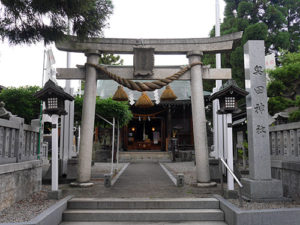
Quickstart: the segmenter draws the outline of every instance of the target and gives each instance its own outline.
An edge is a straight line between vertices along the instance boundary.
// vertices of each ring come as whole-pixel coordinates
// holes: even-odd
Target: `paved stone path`
[[[97,179],[91,180],[96,184],[92,187],[86,188],[73,188],[66,184],[64,185],[60,185],[60,189],[62,189],[64,195],[74,195],[77,197],[108,198],[170,198],[203,197],[210,197],[214,194],[220,193],[220,188],[218,187],[206,189],[198,188],[194,186],[186,185],[183,187],[176,187],[160,166],[158,163],[148,162],[143,162],[139,163],[131,163],[113,186],[109,188],[104,188],[103,179]]]
[[[158,163],[145,162],[147,163],[131,163],[125,171],[116,182],[115,187],[117,189],[125,189],[134,191],[137,194],[145,193],[145,189],[153,193],[159,192],[162,190],[173,188],[174,184],[162,169]]]

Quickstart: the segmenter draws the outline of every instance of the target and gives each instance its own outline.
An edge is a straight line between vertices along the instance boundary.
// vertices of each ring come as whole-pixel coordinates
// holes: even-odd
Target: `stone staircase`
[[[202,225],[227,225],[224,221],[224,214],[219,207],[219,201],[214,198],[196,198],[164,199],[98,199],[74,198],[68,202],[67,210],[64,211],[63,216],[63,221],[60,225],[83,224],[97,224],[101,225],[108,224],[167,224],[171,223],[191,225],[193,224]]]
[[[122,162],[170,162],[171,160],[170,155],[171,157],[170,152],[152,151],[131,151],[127,152],[120,152],[119,155],[119,161]]]

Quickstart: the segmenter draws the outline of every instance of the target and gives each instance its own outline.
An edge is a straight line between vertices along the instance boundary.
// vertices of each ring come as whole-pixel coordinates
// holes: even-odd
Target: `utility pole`
[[[60,149],[61,153],[60,155],[62,168],[61,172],[62,176],[67,174],[67,165],[68,161],[73,155],[73,138],[74,116],[74,101],[71,102],[67,101],[65,103],[65,109],[67,113],[67,115],[61,117],[61,134]],[[71,95],[73,95],[73,89],[71,89],[71,81],[66,79],[65,84],[65,92]],[[71,60],[71,53],[67,51],[66,64],[67,68],[70,68]],[[69,22],[68,29],[68,35],[70,35],[70,24]]]
[[[219,158],[219,157],[223,157],[223,142],[224,137],[223,130],[223,115],[218,115],[217,112],[220,109],[219,100],[214,100],[213,103],[213,118],[214,138],[214,157]],[[220,36],[220,13],[219,0],[215,1],[216,16],[215,35],[216,37]],[[216,55],[216,68],[219,69],[221,68],[221,54],[219,53],[217,54]],[[216,80],[216,86],[213,90],[213,92],[217,92],[222,85],[222,80]]]

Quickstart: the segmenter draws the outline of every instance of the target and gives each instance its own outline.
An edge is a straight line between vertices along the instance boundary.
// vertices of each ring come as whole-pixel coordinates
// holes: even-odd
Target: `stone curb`
[[[179,187],[183,187],[184,185],[184,174],[180,174],[182,173],[176,175],[176,177],[161,163],[158,164],[161,166],[161,167],[165,172],[174,184],[175,186]]]
[[[111,179],[112,177],[112,174],[104,174],[104,186],[107,188],[109,188],[113,186],[119,178],[124,172],[130,164],[131,163],[126,163],[122,168],[118,174],[117,172],[117,175],[113,177],[113,179]]]
[[[62,219],[62,215],[65,210],[66,210],[68,201],[72,198],[74,197],[72,196],[68,196],[63,199],[59,201],[50,207],[34,218],[28,222],[12,223],[0,223],[0,225],[58,225],[61,223]]]
[[[124,165],[120,172],[111,180],[111,186],[113,186],[119,178],[124,172],[130,164],[131,163],[126,163],[128,164]]]
[[[230,225],[251,225],[255,224],[264,225],[299,225],[300,217],[300,208],[290,208],[272,209],[246,210],[240,209],[222,197],[218,195],[214,195],[220,202],[220,209],[224,212],[225,216],[225,221]]]

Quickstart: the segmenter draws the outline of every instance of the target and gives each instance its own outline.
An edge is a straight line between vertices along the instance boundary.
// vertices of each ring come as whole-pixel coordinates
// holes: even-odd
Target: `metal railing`
[[[224,195],[224,188],[223,175],[222,164],[223,164],[232,176],[237,183],[239,188],[238,194],[240,207],[243,207],[243,203],[242,199],[241,190],[243,187],[242,183],[239,180],[234,173],[230,168],[223,158],[219,158],[219,169],[220,173],[221,187],[223,197]]]

